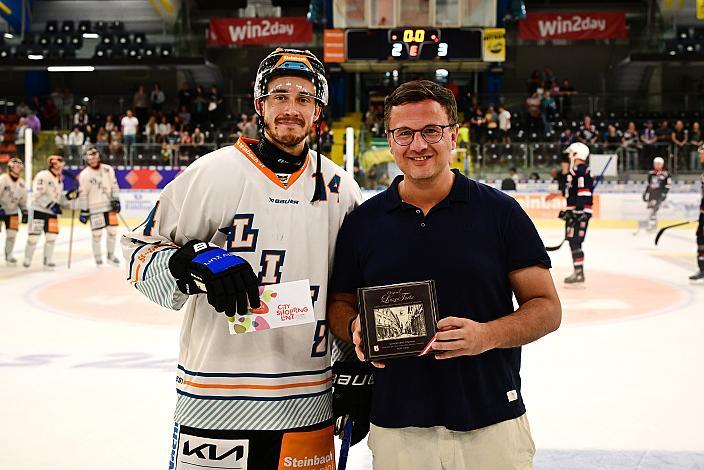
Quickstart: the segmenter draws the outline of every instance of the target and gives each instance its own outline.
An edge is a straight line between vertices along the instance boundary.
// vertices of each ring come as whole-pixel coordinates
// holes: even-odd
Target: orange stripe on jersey
[[[259,142],[257,140],[240,137],[234,146],[240,151],[271,181],[278,186],[285,190],[292,186],[295,182],[299,178],[306,168],[309,160],[309,155],[306,156],[306,160],[301,168],[289,177],[288,184],[284,185],[279,179],[276,174],[266,167],[250,148],[248,144],[255,144]]]
[[[243,389],[266,390],[279,390],[293,388],[309,387],[327,384],[332,381],[332,377],[320,381],[273,385],[245,384],[236,385],[230,384],[217,384],[201,383],[190,381],[184,381],[184,384],[198,388],[208,388],[231,389]]]

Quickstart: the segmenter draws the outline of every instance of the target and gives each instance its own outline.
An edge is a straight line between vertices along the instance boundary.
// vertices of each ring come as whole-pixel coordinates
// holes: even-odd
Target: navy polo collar
[[[470,180],[459,172],[456,168],[451,170],[455,175],[453,184],[448,196],[438,204],[438,206],[447,204],[449,202],[469,202],[470,198]],[[386,191],[385,197],[383,203],[383,208],[388,212],[403,206],[403,202],[400,196],[398,188],[399,183],[404,179],[404,175],[397,175]]]

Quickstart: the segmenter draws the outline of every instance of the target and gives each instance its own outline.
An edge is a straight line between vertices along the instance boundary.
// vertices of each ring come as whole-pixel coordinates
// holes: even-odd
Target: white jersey
[[[54,214],[49,208],[54,202],[65,208],[69,207],[70,201],[65,197],[63,187],[63,179],[54,175],[49,169],[40,171],[34,178],[33,183],[33,188],[32,209],[43,213]]]
[[[90,214],[106,212],[111,211],[111,200],[119,200],[119,189],[114,170],[110,165],[101,163],[96,170],[88,166],[81,171],[78,178],[79,184],[79,206],[81,210],[89,210]]]
[[[20,178],[13,180],[8,173],[0,175],[0,208],[7,214],[16,214],[18,209],[26,210],[27,192],[24,181]]]
[[[326,183],[324,200],[313,203],[315,160],[309,155],[302,169],[292,175],[286,185],[258,159],[247,144],[257,142],[241,138],[235,145],[217,150],[197,160],[163,190],[156,205],[142,225],[123,237],[122,243],[128,267],[128,279],[135,288],[160,305],[173,309],[186,308],[181,334],[177,384],[178,399],[175,416],[178,424],[207,429],[280,430],[316,424],[331,418],[331,372],[327,328],[325,320],[327,285],[330,276],[337,234],[345,216],[361,202],[361,193],[352,176],[323,156],[322,171]],[[181,293],[168,269],[168,260],[177,248],[194,239],[211,242],[244,258],[251,264],[262,285],[306,279],[310,280],[316,323],[262,331],[233,336],[229,335],[226,316],[215,311],[203,294],[189,297]]]

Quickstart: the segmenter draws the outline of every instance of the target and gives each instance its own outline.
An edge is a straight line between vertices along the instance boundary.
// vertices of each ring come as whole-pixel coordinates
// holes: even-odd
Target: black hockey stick
[[[612,161],[613,157],[610,156],[600,174],[596,179],[594,186],[592,188],[592,195],[601,181],[606,170]],[[545,246],[546,251],[555,251],[561,248],[561,247],[567,239],[568,224],[565,221],[565,231],[564,236],[562,240],[558,245],[552,246]]]
[[[659,230],[655,238],[654,243],[656,245],[658,245],[658,243],[661,237],[665,231],[671,228],[682,226],[690,224],[697,223],[699,219],[694,219],[696,220],[687,221],[667,226]]]

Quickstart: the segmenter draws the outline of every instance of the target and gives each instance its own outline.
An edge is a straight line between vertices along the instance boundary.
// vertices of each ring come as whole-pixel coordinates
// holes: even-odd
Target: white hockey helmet
[[[583,160],[586,160],[589,155],[590,151],[587,145],[580,142],[576,142],[569,145],[563,152],[566,153],[572,158],[572,157]]]
[[[659,164],[664,165],[665,161],[662,157],[655,157],[653,160],[653,164]]]

